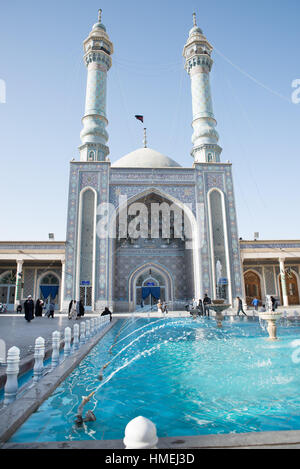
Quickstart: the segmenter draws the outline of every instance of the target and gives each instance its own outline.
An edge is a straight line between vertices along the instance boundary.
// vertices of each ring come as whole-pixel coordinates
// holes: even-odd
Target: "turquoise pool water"
[[[190,318],[173,318],[169,319],[131,319],[119,321],[55,392],[23,425],[10,440],[14,442],[55,441],[97,439],[119,439],[124,437],[124,429],[130,420],[140,415],[149,418],[156,424],[159,437],[252,432],[300,429],[300,365],[292,360],[292,342],[300,337],[300,323],[278,326],[279,342],[268,342],[266,333],[257,322],[240,320],[225,321],[223,329],[217,329],[214,319],[200,318],[195,321]],[[84,410],[93,410],[97,418],[96,422],[89,422],[78,428],[74,423],[81,397],[95,390],[95,394]],[[102,367],[110,361],[103,373],[103,380],[99,382],[98,377]]]

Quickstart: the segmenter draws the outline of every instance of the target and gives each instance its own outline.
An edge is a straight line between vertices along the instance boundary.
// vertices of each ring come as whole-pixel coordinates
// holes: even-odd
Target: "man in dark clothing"
[[[272,296],[270,297],[272,304],[272,312],[275,312],[277,307],[277,300]]]
[[[82,300],[79,300],[79,310],[78,317],[80,317],[84,316],[85,310],[84,306],[83,305]]]
[[[203,301],[204,311],[204,315],[205,317],[207,313],[208,318],[210,314],[210,309],[209,304],[210,306],[211,302],[210,296],[209,298],[207,294],[205,294]]]
[[[110,315],[110,321],[112,321],[112,314],[108,308],[109,307],[105,307],[105,310],[102,312],[101,316]]]
[[[27,299],[24,303],[25,318],[29,323],[34,317],[34,303],[30,294]]]
[[[244,312],[243,308],[243,304],[242,301],[240,297],[237,297],[238,303],[238,309],[237,313],[238,317],[240,312],[241,312],[246,316],[248,315]]]

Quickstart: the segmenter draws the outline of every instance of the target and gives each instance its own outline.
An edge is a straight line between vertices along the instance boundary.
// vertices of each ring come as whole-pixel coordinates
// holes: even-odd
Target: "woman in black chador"
[[[42,316],[43,306],[43,301],[39,299],[37,299],[35,307],[35,315],[36,317],[40,317]]]
[[[24,303],[25,318],[29,323],[34,317],[34,303],[32,299],[31,294]]]

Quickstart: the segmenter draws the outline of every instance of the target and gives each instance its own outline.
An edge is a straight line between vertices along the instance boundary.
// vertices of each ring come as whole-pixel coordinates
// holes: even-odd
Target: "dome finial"
[[[193,26],[197,26],[196,19],[196,14],[194,11],[193,16]]]
[[[99,9],[98,12],[98,22],[101,23],[101,21],[102,9]]]
[[[146,130],[148,129],[144,128],[144,137],[143,141],[144,145],[144,148],[147,148],[147,139]]]

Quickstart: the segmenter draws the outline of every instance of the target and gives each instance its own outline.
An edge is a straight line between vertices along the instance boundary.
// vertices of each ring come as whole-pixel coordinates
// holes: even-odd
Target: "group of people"
[[[191,314],[197,314],[200,316],[209,316],[210,314],[210,306],[212,303],[211,299],[208,295],[207,292],[204,296],[203,300],[199,299],[198,301],[194,298],[191,303],[190,303],[186,305],[186,309],[188,312],[189,310]]]
[[[55,305],[53,301],[50,301],[46,308],[44,301],[38,298],[35,303],[35,305],[31,295],[29,295],[24,303],[24,307],[25,319],[28,323],[29,322],[35,318],[33,317],[42,317],[43,313],[43,309],[46,309],[45,316],[49,318],[51,317],[54,318]],[[17,307],[17,312],[20,313],[22,312],[22,306],[20,303]]]
[[[68,319],[76,319],[81,317],[84,316],[85,310],[83,305],[82,300],[72,300],[69,305],[68,312]]]
[[[270,296],[270,297],[272,312],[275,312],[278,307],[278,301],[274,296]],[[254,307],[256,312],[258,309],[260,301],[255,297],[254,297],[251,303]],[[263,303],[260,309],[260,312],[265,312],[266,310],[266,305],[264,304]]]

